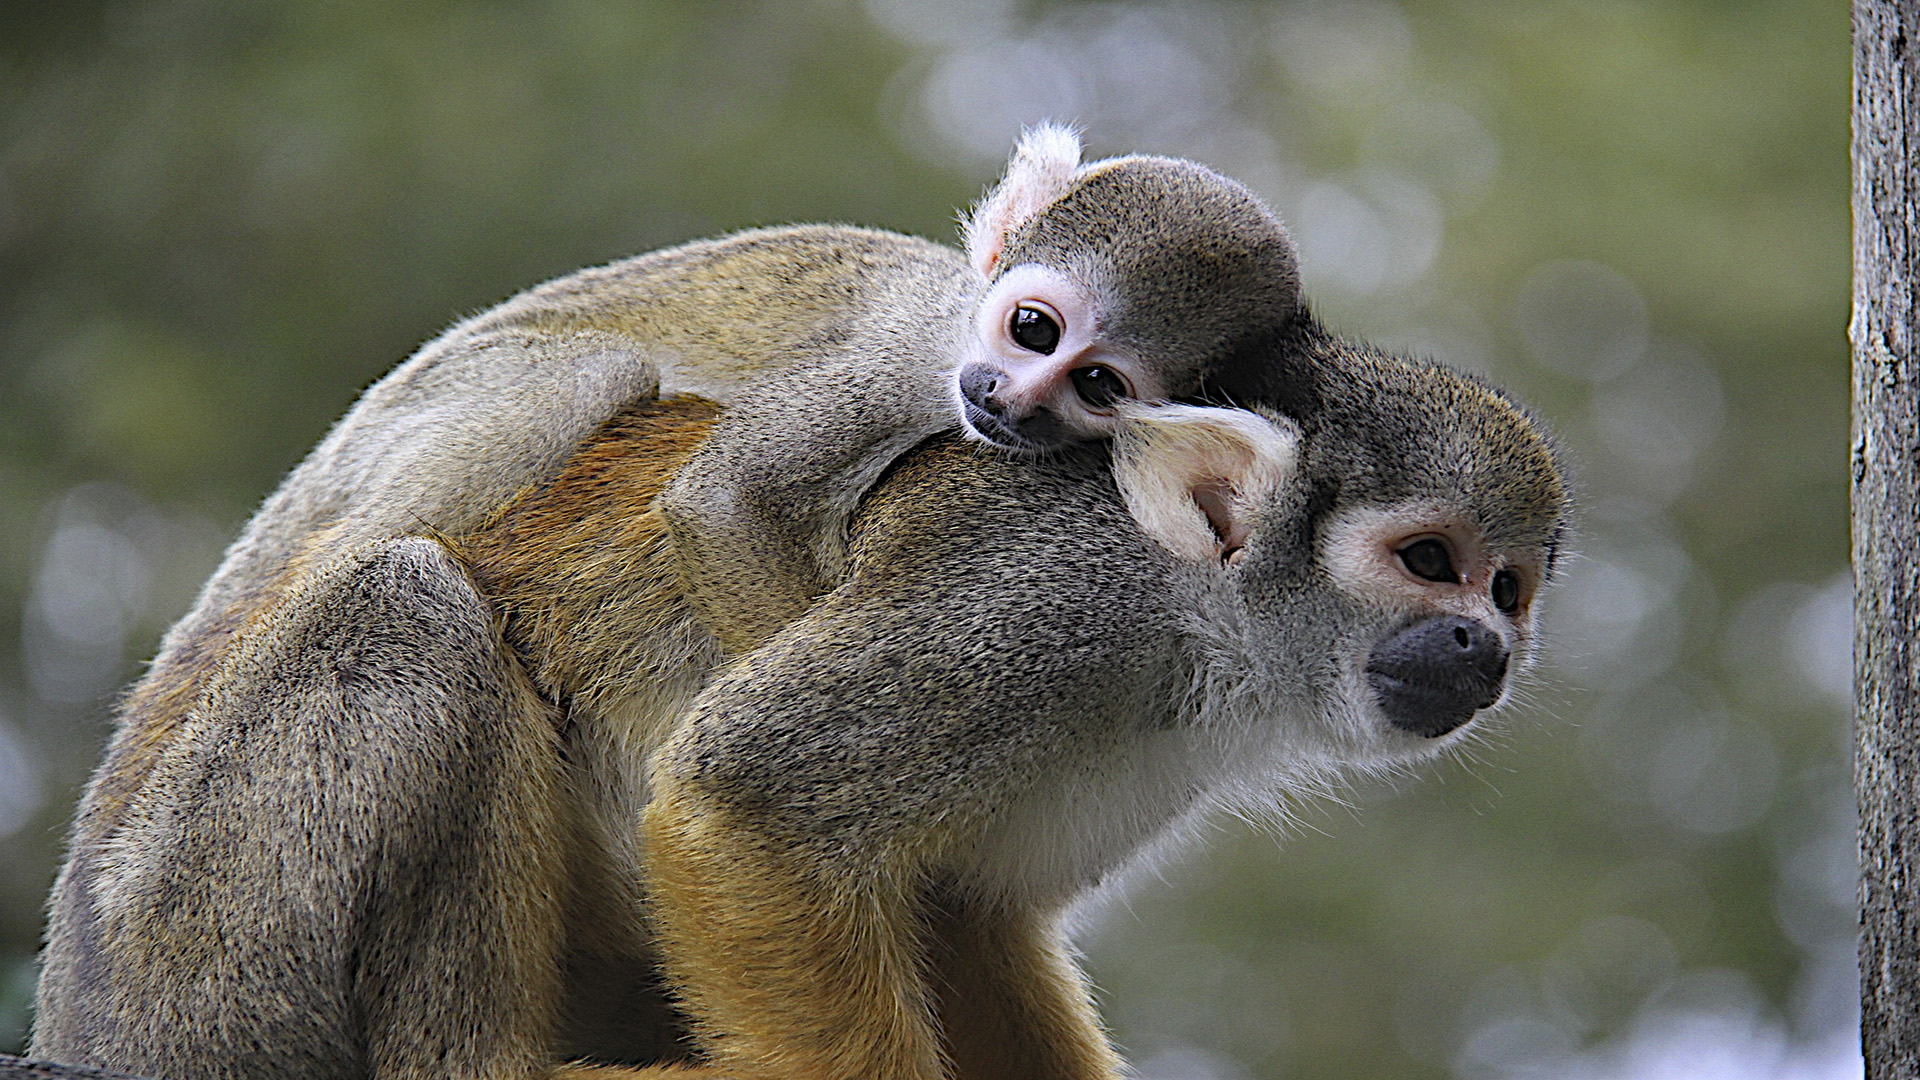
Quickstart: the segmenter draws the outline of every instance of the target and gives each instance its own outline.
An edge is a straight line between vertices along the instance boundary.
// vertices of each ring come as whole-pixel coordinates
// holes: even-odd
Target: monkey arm
[[[1020,809],[1074,784],[1073,775],[1123,770],[1131,742],[1156,728],[1178,659],[1157,609],[1161,595],[1147,585],[1159,565],[1097,467],[1005,462],[950,443],[911,457],[881,488],[857,522],[847,583],[715,679],[653,763],[646,825],[650,898],[664,956],[718,1065],[749,1078],[1115,1077],[1118,1068],[1055,926],[1059,911],[1089,880],[1050,881],[992,869],[988,849],[1024,851]],[[1137,597],[1136,604],[1086,605],[1096,578],[1103,596]],[[1043,557],[1072,544],[1082,558]]]
[[[167,738],[156,763],[102,835],[80,838],[56,889],[34,1047],[35,1055],[168,1077],[527,1077],[546,1071],[558,987],[564,832],[559,816],[558,718],[500,643],[492,614],[450,552],[429,539],[380,542],[305,574],[249,618],[178,723],[136,712],[123,718],[121,739]]]
[[[936,636],[899,636],[877,650],[859,635],[858,623],[885,611],[885,599],[807,617],[702,697],[691,724],[655,759],[655,796],[646,813],[649,890],[663,955],[718,1066],[742,1077],[820,1080],[868,1077],[1087,1080],[1117,1076],[1119,1066],[1053,925],[1055,912],[979,894],[954,863],[991,817],[988,803],[1021,795],[1019,777],[1045,770],[1044,754],[1015,740],[969,739],[963,730],[927,731],[943,697],[985,691],[908,667],[910,654],[931,657],[943,646]],[[993,723],[979,716],[942,723],[951,729]],[[1003,717],[1009,728],[1030,720],[1014,708]],[[849,672],[854,656],[874,666]],[[797,644],[818,632],[819,649]]]
[[[975,285],[956,253],[929,245],[893,243],[869,252],[848,274],[861,293],[831,328],[811,340],[788,342],[748,388],[734,396],[713,432],[661,496],[688,597],[720,640],[735,653],[757,646],[844,580],[849,522],[860,502],[897,459],[930,436],[959,424],[951,380],[975,298]]]
[[[1056,916],[1022,906],[949,903],[941,904],[932,924],[930,959],[939,1018],[957,1076],[1041,1080],[1057,1077],[1113,1077],[1124,1070],[1107,1039],[1086,983],[1065,942]]]
[[[736,816],[716,816],[706,793],[669,782],[647,809],[650,897],[665,960],[720,1075],[777,1080],[877,1077],[929,1080],[945,1076],[920,949],[911,867],[865,865],[831,881],[807,854],[781,850]]]
[[[843,358],[789,374],[727,410],[704,443],[661,494],[660,506],[672,535],[683,588],[709,628],[731,651],[743,652],[763,642],[837,585],[845,571],[848,521],[862,497],[895,459],[953,420],[942,407],[936,357],[902,358],[881,353],[850,360]]]
[[[930,805],[942,785],[892,769],[875,769],[871,784],[892,794],[908,784],[923,786],[928,806],[878,804],[866,783],[837,784],[828,778],[834,760],[863,772],[873,764],[857,735],[840,755],[832,746],[780,747],[764,694],[747,685],[708,695],[699,707],[699,726],[667,749],[654,773],[655,796],[646,813],[649,890],[663,954],[715,1062],[729,1076],[792,1080],[853,1080],[861,1077],[1092,1080],[1117,1076],[1120,1068],[1094,1014],[1084,982],[1059,941],[1051,912],[982,900],[950,884],[942,849],[951,844]],[[775,764],[775,757],[803,777],[800,785],[740,785],[741,772]],[[818,677],[822,672],[791,653],[755,672],[770,679]],[[769,738],[768,756],[743,764],[735,731],[744,739]],[[863,719],[849,710],[833,719],[858,726]]]

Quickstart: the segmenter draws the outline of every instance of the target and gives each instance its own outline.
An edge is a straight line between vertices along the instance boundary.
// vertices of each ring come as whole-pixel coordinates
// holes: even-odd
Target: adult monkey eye
[[[1015,343],[1027,350],[1043,355],[1050,355],[1058,345],[1062,332],[1057,318],[1049,311],[1033,304],[1022,304],[1015,308],[1009,319],[1009,333]]]
[[[1119,399],[1130,396],[1127,385],[1122,377],[1114,369],[1099,365],[1077,368],[1068,374],[1077,395],[1088,405],[1096,408],[1109,406]]]
[[[1458,583],[1459,579],[1451,561],[1451,555],[1446,545],[1437,539],[1425,538],[1411,543],[1397,552],[1405,568],[1416,577],[1436,583]]]
[[[1502,569],[1494,575],[1491,582],[1491,599],[1498,609],[1505,613],[1511,614],[1517,610],[1519,602],[1519,577],[1514,571]]]

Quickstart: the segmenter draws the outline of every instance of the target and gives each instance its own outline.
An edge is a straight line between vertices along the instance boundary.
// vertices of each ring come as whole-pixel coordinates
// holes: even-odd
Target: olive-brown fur
[[[1061,928],[1074,905],[1220,805],[1428,756],[1452,742],[1399,731],[1363,696],[1365,656],[1418,606],[1379,598],[1329,569],[1329,534],[1375,512],[1420,524],[1428,502],[1505,557],[1551,563],[1568,501],[1550,444],[1523,411],[1476,379],[1331,338],[1292,302],[1285,254],[1269,234],[1235,269],[1182,264],[1174,332],[1135,310],[1137,333],[1179,337],[1246,411],[1179,412],[1211,440],[1078,445],[1037,460],[958,440],[927,389],[981,283],[957,251],[891,234],[825,226],[761,231],[658,253],[553,282],[454,328],[374,387],[263,507],[119,710],[119,728],[83,802],[53,899],[33,1043],[35,1055],[165,1077],[727,1077],[736,1080],[1113,1080],[1121,1074]],[[1184,200],[1213,182],[1178,163],[1123,158],[1061,209],[1095,205],[1129,168]],[[1125,221],[1104,239],[1122,270],[1158,265]],[[1227,318],[1206,297],[1248,273],[1265,283],[1229,293]],[[1234,194],[1258,232],[1279,227]],[[1177,495],[1148,514],[1141,490]]]

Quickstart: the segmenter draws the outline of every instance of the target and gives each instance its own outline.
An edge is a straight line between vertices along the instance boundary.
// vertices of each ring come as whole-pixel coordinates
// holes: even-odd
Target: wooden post
[[[1862,1034],[1868,1080],[1920,1079],[1920,649],[1914,638],[1920,626],[1920,384],[1920,310],[1915,309],[1920,280],[1920,0],[1854,0],[1853,209],[1854,222],[1852,475],[1852,556],[1855,582],[1856,786],[1860,817]]]

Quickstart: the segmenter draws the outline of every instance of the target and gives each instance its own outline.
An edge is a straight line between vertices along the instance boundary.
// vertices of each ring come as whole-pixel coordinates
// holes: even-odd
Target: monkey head
[[[987,284],[953,382],[965,433],[1012,450],[1037,451],[1112,434],[1118,402],[1198,401],[1203,388],[1234,390],[1262,363],[1298,307],[1297,261],[1291,239],[1277,218],[1246,188],[1194,162],[1134,155],[1080,166],[1078,140],[1065,129],[1043,126],[1024,137],[1004,179],[967,222],[967,252]]]
[[[1288,374],[1287,410],[1125,406],[1116,442],[1116,477],[1131,510],[1149,534],[1199,572],[1204,586],[1198,632],[1209,638],[1207,679],[1234,691],[1199,695],[1215,712],[1276,705],[1302,721],[1271,730],[1280,757],[1295,765],[1385,764],[1424,756],[1449,743],[1480,713],[1503,702],[1535,651],[1534,601],[1555,570],[1570,504],[1554,448],[1534,420],[1508,398],[1468,375],[1332,339],[1303,314],[1278,368]],[[1219,718],[1230,727],[1264,727],[1231,715]]]

